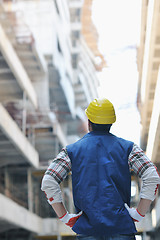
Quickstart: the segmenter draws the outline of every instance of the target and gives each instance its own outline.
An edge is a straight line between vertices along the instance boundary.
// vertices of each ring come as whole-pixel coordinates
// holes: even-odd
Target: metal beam
[[[155,92],[155,96],[154,98],[152,114],[150,124],[148,139],[146,153],[149,158],[154,162],[159,162],[159,159],[156,159],[156,158],[158,151],[158,146],[160,142],[160,108],[159,101],[160,83],[160,69],[159,71],[156,88]]]
[[[42,218],[41,218],[30,212],[26,209],[25,208],[20,206],[16,203],[10,199],[5,196],[1,194],[0,195],[0,219],[2,219],[8,223],[14,225],[12,226],[17,226],[24,229],[28,230],[32,232],[38,233],[41,231],[43,224],[42,225],[43,221]]]
[[[28,97],[33,104],[36,109],[38,105],[36,93],[30,79],[29,78],[16,53],[10,42],[7,37],[1,25],[0,26],[0,49],[5,59],[8,64],[21,88],[25,91]]]
[[[37,168],[39,165],[39,156],[37,152],[33,147],[28,140],[23,134],[17,125],[2,105],[1,103],[0,105],[0,127],[5,135],[8,137],[13,144],[19,151],[24,158],[33,166]]]

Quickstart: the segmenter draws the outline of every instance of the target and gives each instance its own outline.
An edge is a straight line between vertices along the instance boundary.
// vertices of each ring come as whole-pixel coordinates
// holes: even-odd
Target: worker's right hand
[[[77,214],[70,214],[67,212],[66,214],[59,218],[62,222],[64,222],[67,226],[72,227],[73,227],[73,226],[76,222],[78,218],[82,215],[83,212],[82,211]]]
[[[140,214],[138,210],[134,208],[130,208],[126,203],[124,204],[129,213],[129,214],[133,220],[135,222],[139,222],[143,219],[144,219],[145,216]]]

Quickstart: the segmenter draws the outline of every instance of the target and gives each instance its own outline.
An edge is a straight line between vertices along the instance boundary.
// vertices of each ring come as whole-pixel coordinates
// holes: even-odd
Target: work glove
[[[144,220],[145,215],[141,215],[137,209],[133,208],[130,208],[126,203],[124,204],[129,213],[129,214],[135,223],[136,222],[140,222],[143,218]]]
[[[83,212],[82,211],[77,214],[70,214],[67,212],[66,214],[59,218],[62,222],[64,222],[67,226],[72,227],[73,227],[73,226],[76,222],[78,218],[82,215]]]

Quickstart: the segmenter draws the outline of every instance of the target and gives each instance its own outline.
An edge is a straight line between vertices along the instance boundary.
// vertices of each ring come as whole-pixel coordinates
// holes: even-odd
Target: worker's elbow
[[[46,175],[44,175],[44,177],[42,179],[41,186],[41,190],[44,191],[46,190],[47,186],[47,182]]]
[[[41,190],[46,192],[48,189],[53,189],[51,190],[56,189],[57,189],[58,185],[59,185],[55,179],[53,179],[55,178],[49,175],[44,175],[44,176],[41,183]]]

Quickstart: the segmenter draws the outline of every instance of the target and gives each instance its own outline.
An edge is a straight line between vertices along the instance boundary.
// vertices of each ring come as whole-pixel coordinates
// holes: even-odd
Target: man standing
[[[136,231],[134,222],[142,220],[149,208],[151,203],[155,198],[160,178],[155,166],[147,157],[142,150],[137,145],[130,141],[125,140],[110,133],[110,129],[112,125],[116,120],[115,110],[111,102],[104,98],[102,99],[96,99],[91,102],[85,112],[88,118],[88,123],[89,133],[78,141],[64,148],[52,162],[48,168],[42,180],[42,190],[45,191],[49,203],[53,208],[60,220],[70,227],[77,233],[77,238],[85,240],[107,240],[112,239],[117,240],[124,239],[128,240],[135,239],[134,235]],[[65,178],[70,171],[72,171],[73,199],[77,214],[69,214],[64,206],[59,185]],[[143,183],[140,195],[140,200],[137,209],[130,208],[131,188],[131,169],[141,178]]]

